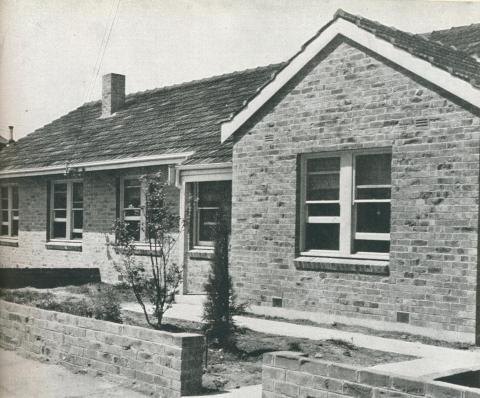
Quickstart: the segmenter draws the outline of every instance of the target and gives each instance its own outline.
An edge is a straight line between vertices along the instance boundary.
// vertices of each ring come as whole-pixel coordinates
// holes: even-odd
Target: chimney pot
[[[108,117],[124,107],[125,99],[125,75],[111,73],[103,76],[102,85],[102,117]]]
[[[8,126],[9,130],[9,143],[15,142],[14,141],[14,137],[13,132],[14,126]]]

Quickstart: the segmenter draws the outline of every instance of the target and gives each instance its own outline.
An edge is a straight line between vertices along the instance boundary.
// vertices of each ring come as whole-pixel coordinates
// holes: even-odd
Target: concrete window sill
[[[389,275],[389,261],[377,260],[353,259],[342,258],[316,257],[301,256],[295,259],[294,262],[296,269],[308,271],[331,272],[351,273],[362,274],[367,274],[387,276]]]
[[[19,246],[18,241],[18,239],[14,239],[0,238],[0,246],[14,247],[18,247]]]
[[[55,250],[70,251],[74,251],[81,252],[82,250],[82,243],[80,242],[64,241],[66,242],[54,241],[50,241],[52,242],[47,242],[45,246],[47,250]]]
[[[188,252],[188,254],[189,258],[194,259],[198,259],[209,260],[213,259],[214,253],[214,252],[213,248],[207,248],[203,249],[196,248],[192,249]]]

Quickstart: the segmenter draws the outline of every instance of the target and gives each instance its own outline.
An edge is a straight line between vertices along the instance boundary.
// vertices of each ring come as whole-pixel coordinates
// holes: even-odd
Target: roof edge
[[[46,175],[63,174],[69,169],[78,169],[83,172],[90,171],[113,170],[126,168],[152,166],[170,164],[179,164],[193,154],[193,152],[186,152],[182,153],[177,153],[157,155],[138,157],[114,159],[101,161],[74,163],[67,163],[62,165],[34,168],[0,171],[0,179],[11,178]]]
[[[275,76],[235,115],[228,121],[221,124],[221,142],[225,141],[241,127],[274,95],[296,75],[301,69],[338,36],[343,36],[378,54],[411,72],[438,86],[480,109],[480,90],[472,84],[425,60],[399,47],[396,47],[394,42],[390,42],[378,37],[373,33],[344,18],[342,14],[346,14],[343,10],[339,10],[335,15],[334,19],[327,24],[312,38],[307,41],[302,47]]]

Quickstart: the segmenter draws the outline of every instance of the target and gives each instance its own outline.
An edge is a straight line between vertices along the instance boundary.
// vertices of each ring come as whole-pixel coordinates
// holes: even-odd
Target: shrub
[[[166,192],[168,188],[160,173],[142,177],[142,185],[146,187],[145,194],[145,206],[143,210],[145,217],[144,233],[146,237],[149,251],[149,262],[147,266],[137,261],[135,254],[135,242],[134,237],[139,230],[132,231],[132,225],[119,219],[115,221],[113,229],[116,239],[113,245],[116,250],[122,257],[121,261],[114,264],[115,269],[120,275],[122,281],[130,287],[137,301],[140,305],[148,324],[155,329],[162,329],[163,314],[171,307],[181,279],[180,267],[175,262],[176,253],[174,249],[179,235],[180,217],[173,213],[172,209],[166,204]],[[146,307],[147,301],[153,306],[151,311]]]

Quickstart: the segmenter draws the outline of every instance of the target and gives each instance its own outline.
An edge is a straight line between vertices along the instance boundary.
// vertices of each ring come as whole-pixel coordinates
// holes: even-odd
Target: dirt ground
[[[264,353],[274,351],[300,351],[311,357],[329,361],[365,366],[373,366],[378,364],[405,361],[415,357],[357,347],[347,341],[341,340],[314,340],[288,337],[261,333],[246,329],[239,329],[236,336],[237,342],[234,352],[225,351],[209,343],[206,371],[203,378],[204,389],[218,391],[226,389],[232,389],[249,385],[261,384],[261,375],[262,357]],[[201,332],[201,327],[199,323],[167,319],[170,325],[183,331],[197,333]],[[145,322],[141,314],[128,311],[123,311],[123,318],[125,323],[140,326],[145,326]]]

